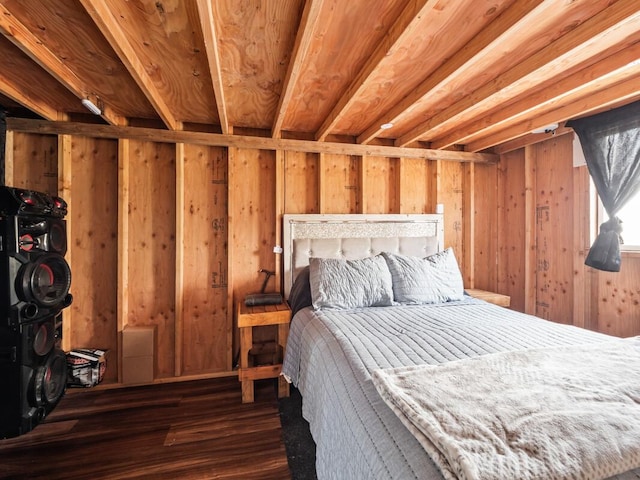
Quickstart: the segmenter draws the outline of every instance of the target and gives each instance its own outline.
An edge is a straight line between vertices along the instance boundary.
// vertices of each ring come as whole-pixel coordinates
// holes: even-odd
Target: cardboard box
[[[154,356],[155,336],[156,326],[126,326],[123,331],[122,338],[123,357],[143,357]]]
[[[67,361],[67,386],[72,387],[92,387],[98,384],[103,380],[106,369],[106,351],[95,349],[76,349],[66,353]]]
[[[122,382],[127,385],[152,383],[155,377],[155,338],[156,326],[126,326],[122,333],[122,346],[123,350],[122,367]]]
[[[153,383],[154,377],[154,357],[150,356],[144,356],[140,357],[123,357],[123,383],[128,385]]]

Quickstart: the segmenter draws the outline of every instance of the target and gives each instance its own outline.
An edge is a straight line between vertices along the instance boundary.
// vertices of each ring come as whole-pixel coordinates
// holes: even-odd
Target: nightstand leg
[[[281,374],[278,378],[278,397],[281,398],[285,397],[289,397],[290,393],[290,385],[282,375]]]
[[[253,346],[252,333],[252,327],[244,327],[240,329],[240,348],[241,352],[240,365],[241,370],[249,368],[249,352]],[[242,380],[242,403],[252,403],[254,400],[254,380]]]
[[[278,344],[282,347],[282,353],[283,357],[282,362],[284,362],[284,358],[288,336],[289,330],[289,324],[288,323],[284,324],[279,324],[277,332],[277,340]],[[289,397],[290,393],[290,388],[289,384],[283,376],[279,374],[278,381],[278,398]]]

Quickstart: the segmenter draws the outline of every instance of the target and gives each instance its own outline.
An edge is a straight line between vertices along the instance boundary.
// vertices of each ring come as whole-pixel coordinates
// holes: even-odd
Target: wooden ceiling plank
[[[550,72],[563,70],[568,62],[572,64],[610,47],[636,31],[640,13],[636,0],[620,0],[615,3],[524,60],[513,68],[495,78],[475,91],[431,118],[421,123],[396,140],[396,146],[404,146],[432,134],[437,134],[448,128],[464,114],[470,111],[478,114],[489,109],[499,101],[499,97],[513,96],[519,88],[522,92],[539,82],[539,78],[546,78]]]
[[[324,141],[331,132],[332,128],[340,121],[359,94],[363,91],[368,80],[379,67],[383,60],[394,52],[397,48],[414,35],[416,29],[420,24],[423,16],[430,10],[434,9],[439,0],[410,1],[408,4],[378,45],[373,53],[355,77],[316,133],[316,140]]]
[[[577,72],[567,77],[562,78],[533,92],[528,92],[515,102],[495,112],[469,123],[462,125],[453,132],[441,138],[431,142],[430,147],[435,149],[446,148],[455,144],[462,144],[471,142],[505,128],[510,124],[519,123],[524,119],[533,117],[561,102],[566,104],[602,89],[606,86],[615,84],[640,74],[640,67],[637,63],[640,58],[640,40],[631,46],[622,49],[603,60],[593,65],[589,65]]]
[[[576,101],[568,105],[564,105],[538,116],[534,119],[514,124],[499,132],[467,144],[467,150],[471,152],[478,152],[495,145],[499,145],[519,137],[524,132],[529,132],[553,123],[559,123],[577,117],[592,114],[607,108],[612,108],[636,100],[640,97],[640,84],[636,76],[615,85],[606,87],[599,91],[586,94],[580,101]]]
[[[61,114],[54,108],[41,102],[37,102],[28,94],[22,91],[21,87],[13,82],[2,73],[0,69],[0,93],[44,118],[51,121],[61,120],[60,116]]]
[[[79,99],[89,98],[90,91],[86,85],[80,80],[74,72],[69,69],[62,59],[61,59],[50,50],[21,22],[2,4],[0,4],[0,32],[30,58],[59,82]],[[113,125],[126,125],[124,118],[112,111],[103,110],[100,116]],[[33,102],[20,102],[28,108]],[[37,109],[33,111],[42,115]],[[44,110],[51,110],[50,106]],[[58,113],[57,118],[61,118]]]
[[[289,63],[284,81],[283,88],[276,111],[276,115],[272,129],[272,138],[280,138],[282,126],[289,106],[291,102],[294,89],[299,78],[312,41],[314,31],[319,20],[319,16],[324,0],[306,0],[299,27],[296,36],[291,59]]]
[[[382,132],[380,125],[387,123],[397,123],[400,118],[413,110],[418,102],[432,91],[441,87],[454,75],[458,75],[462,70],[466,71],[481,60],[485,53],[497,48],[504,37],[514,32],[521,31],[531,22],[543,14],[548,14],[547,7],[541,5],[544,0],[528,0],[523,2],[517,2],[486,27],[463,48],[448,60],[407,95],[392,109],[372,122],[369,127],[358,136],[358,143],[369,143]]]
[[[21,119],[12,117],[7,119],[7,129],[31,133],[64,135],[69,134],[98,138],[127,139],[165,143],[185,143],[200,145],[269,150],[279,150],[347,155],[378,156],[395,158],[400,157],[461,162],[492,163],[498,160],[498,155],[486,153],[475,153],[447,150],[437,150],[418,148],[402,148],[390,146],[351,144],[345,143],[321,142],[310,140],[279,139],[241,135],[228,135],[190,131],[164,130],[148,128],[96,125],[71,122],[52,122],[40,120]]]
[[[220,123],[221,129],[223,134],[229,134],[230,132],[227,110],[227,105],[224,92],[217,34],[216,35],[212,1],[208,0],[196,0],[199,18],[205,46],[206,52]]]
[[[79,0],[93,20],[125,66],[140,88],[144,93],[165,124],[172,130],[178,130],[182,128],[182,123],[176,119],[171,110],[164,100],[150,77],[147,73],[145,68],[114,15],[103,0]]]

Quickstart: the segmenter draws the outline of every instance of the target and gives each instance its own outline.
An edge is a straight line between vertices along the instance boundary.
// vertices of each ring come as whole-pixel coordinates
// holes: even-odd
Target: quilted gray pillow
[[[453,250],[449,248],[444,251],[425,258],[414,257],[387,253],[382,254],[386,261],[392,276],[394,297],[395,302],[411,304],[438,303],[463,299],[464,292],[463,281]]]
[[[379,255],[358,260],[352,260],[317,258],[310,258],[310,283],[312,300],[314,309],[329,308],[348,309],[373,306],[385,306],[393,304],[393,292],[391,275],[386,262],[382,256]]]

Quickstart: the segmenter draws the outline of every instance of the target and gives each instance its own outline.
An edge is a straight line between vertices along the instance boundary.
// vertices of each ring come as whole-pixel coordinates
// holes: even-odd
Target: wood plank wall
[[[520,149],[501,156],[497,178],[499,195],[496,204],[502,228],[499,228],[498,235],[499,250],[498,255],[499,260],[497,272],[497,290],[511,296],[511,308],[520,311],[525,311],[526,249],[526,230],[527,192],[525,186],[525,173],[524,150]]]
[[[64,348],[93,347],[109,349],[108,384],[121,381],[121,333],[128,326],[155,326],[157,335],[155,373],[157,382],[231,374],[237,345],[234,323],[235,306],[246,294],[261,288],[260,268],[278,272],[268,290],[279,290],[282,257],[272,252],[280,242],[282,213],[430,213],[443,203],[445,215],[445,243],[454,249],[467,286],[510,294],[513,309],[534,313],[559,322],[572,323],[618,335],[639,334],[640,258],[625,259],[621,274],[599,274],[581,265],[588,242],[588,212],[588,182],[585,167],[573,168],[570,151],[571,135],[565,135],[503,155],[499,164],[478,164],[415,159],[163,143],[139,140],[115,140],[76,135],[43,135],[8,131],[6,184],[62,194],[71,206],[68,221],[69,249],[67,258],[72,268],[74,304],[64,312]]]
[[[71,265],[74,302],[64,313],[64,348],[98,347],[109,350],[106,384],[122,381],[121,332],[131,326],[155,326],[155,381],[231,374],[237,347],[234,320],[235,305],[248,293],[259,290],[263,279],[260,268],[278,272],[267,288],[279,291],[282,256],[273,253],[273,247],[281,242],[281,215],[285,213],[432,213],[437,203],[445,205],[446,246],[453,246],[463,271],[465,267],[464,230],[474,216],[465,213],[465,163],[415,159],[163,143],[143,140],[93,138],[86,135],[45,135],[9,131],[6,184],[60,194],[69,202],[67,259]],[[266,341],[274,333],[264,328],[255,338]],[[487,252],[482,242],[476,242],[482,256]]]
[[[184,165],[183,248],[177,250],[183,252],[182,261],[176,262],[182,265],[182,326],[176,332],[182,332],[181,362],[182,368],[176,368],[177,375],[194,375],[214,371],[221,368],[230,369],[231,365],[227,350],[232,332],[227,320],[228,311],[227,300],[228,272],[228,220],[227,215],[228,165],[226,148],[185,145]]]
[[[117,313],[118,221],[118,155],[116,142],[78,137],[61,136],[59,144],[66,147],[61,156],[61,170],[65,172],[64,198],[69,204],[69,214],[67,218],[67,230],[73,234],[68,239],[67,261],[73,266],[72,277],[73,294],[78,293],[69,309],[69,316],[74,322],[64,322],[63,339],[74,339],[75,347],[92,346],[97,338],[102,340],[96,347],[116,351],[118,334],[113,323]]]
[[[558,322],[572,324],[618,336],[640,335],[640,254],[623,253],[623,263],[620,273],[599,272],[583,264],[590,245],[590,213],[594,200],[590,194],[589,177],[586,165],[574,167],[572,150],[573,134],[570,133],[502,155],[498,168],[497,220],[501,226],[498,233],[497,278],[496,288],[501,293],[511,295],[511,308],[529,313]],[[476,189],[492,189],[494,180],[489,177],[476,184]],[[477,277],[476,286],[488,289],[493,281],[479,282]],[[476,264],[476,273],[481,265]],[[476,226],[482,223],[476,219]]]

